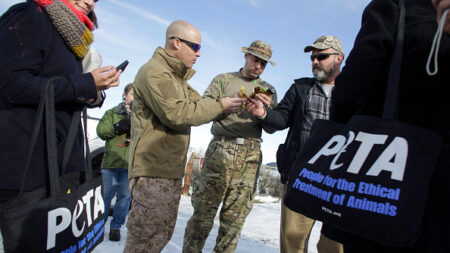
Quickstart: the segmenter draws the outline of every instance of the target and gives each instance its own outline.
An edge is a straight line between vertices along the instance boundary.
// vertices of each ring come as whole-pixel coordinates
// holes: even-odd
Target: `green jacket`
[[[129,178],[144,176],[171,179],[181,179],[184,175],[184,171],[189,144],[191,127],[203,124],[213,120],[222,115],[223,109],[218,99],[202,98],[187,82],[193,75],[195,71],[186,67],[182,61],[170,55],[162,48],[158,47],[155,51],[153,57],[139,69],[133,84],[134,94],[132,113],[132,123],[130,153]]]
[[[106,141],[105,145],[105,149],[101,166],[101,168],[119,168],[128,169],[129,149],[129,145],[125,145],[126,138],[126,134],[120,135],[115,134],[113,125],[123,119],[127,117],[127,112],[124,103],[122,103],[106,111],[104,115],[99,122],[96,130],[98,136],[102,139]]]

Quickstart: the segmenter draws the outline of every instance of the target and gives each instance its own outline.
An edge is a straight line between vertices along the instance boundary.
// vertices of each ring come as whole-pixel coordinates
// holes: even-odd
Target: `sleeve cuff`
[[[266,110],[263,116],[259,116],[258,118],[262,120],[266,118],[267,112]]]
[[[264,104],[265,111],[264,115],[258,117],[259,119],[264,120],[266,118],[269,108],[268,106]]]
[[[88,73],[84,74],[78,74],[70,76],[72,84],[74,88],[75,100],[77,102],[83,104],[89,99],[94,99],[94,100],[98,98],[94,79],[91,73]]]

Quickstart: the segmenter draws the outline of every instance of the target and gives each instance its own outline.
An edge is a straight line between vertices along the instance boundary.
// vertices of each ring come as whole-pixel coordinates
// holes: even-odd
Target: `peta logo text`
[[[389,144],[385,143],[389,135],[382,135],[360,132],[359,131],[355,138],[355,133],[353,131],[349,131],[348,136],[338,135],[333,136],[308,162],[309,164],[313,164],[323,156],[335,156],[330,165],[330,170],[337,169],[345,165],[343,163],[339,163],[339,158],[342,153],[346,152],[346,148],[351,144],[360,144],[347,168],[347,172],[351,173],[358,174],[365,161],[375,145],[382,145],[386,146],[381,154],[370,167],[366,174],[372,176],[378,176],[382,170],[391,172],[391,179],[401,181],[403,180],[404,173],[408,154],[408,142],[403,137],[395,137]]]
[[[66,230],[71,225],[72,232],[75,237],[79,237],[82,235],[86,225],[84,220],[80,228],[77,224],[77,220],[83,215],[86,216],[82,219],[87,221],[87,228],[97,219],[99,215],[105,212],[104,207],[104,202],[102,196],[101,185],[94,189],[89,190],[86,194],[79,199],[72,212],[67,208],[63,207],[57,208],[48,212],[48,222],[47,226],[48,230],[47,235],[47,250],[55,247],[56,239],[56,235],[61,232]],[[91,199],[94,198],[94,204],[91,208]]]

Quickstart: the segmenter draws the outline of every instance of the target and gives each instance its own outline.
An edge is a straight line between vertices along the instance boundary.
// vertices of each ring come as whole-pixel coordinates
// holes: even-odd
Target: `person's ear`
[[[179,40],[175,38],[173,39],[171,39],[173,48],[177,50],[179,50],[181,46],[181,44]]]
[[[339,64],[341,64],[344,58],[345,57],[341,54],[340,54],[335,58],[338,60]]]

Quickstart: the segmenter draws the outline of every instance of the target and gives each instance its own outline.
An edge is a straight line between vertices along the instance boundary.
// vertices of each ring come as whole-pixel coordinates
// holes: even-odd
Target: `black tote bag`
[[[316,120],[313,125],[310,137],[298,155],[289,175],[288,190],[285,196],[285,205],[292,210],[335,227],[339,229],[388,246],[406,246],[414,243],[418,236],[422,220],[430,182],[439,154],[442,143],[440,136],[430,131],[395,120],[401,61],[405,11],[402,1],[400,1],[400,19],[397,31],[396,45],[390,70],[383,114],[382,118],[368,116],[356,115],[346,124],[323,120]]]
[[[104,208],[102,184],[102,177],[93,177],[89,154],[86,129],[87,116],[85,108],[83,117],[85,126],[86,164],[85,179],[80,183],[80,172],[66,173],[60,177],[57,162],[54,96],[54,90],[52,82],[55,78],[50,79],[42,93],[32,134],[26,166],[20,192],[15,198],[0,204],[0,226],[3,238],[5,253],[16,252],[89,252],[104,239]],[[45,126],[49,181],[49,185],[37,189],[31,192],[23,192],[24,184],[31,161],[31,155],[36,144],[37,136],[43,120],[45,110]],[[74,115],[66,142],[63,158],[63,172],[80,122],[80,114],[78,110]]]

